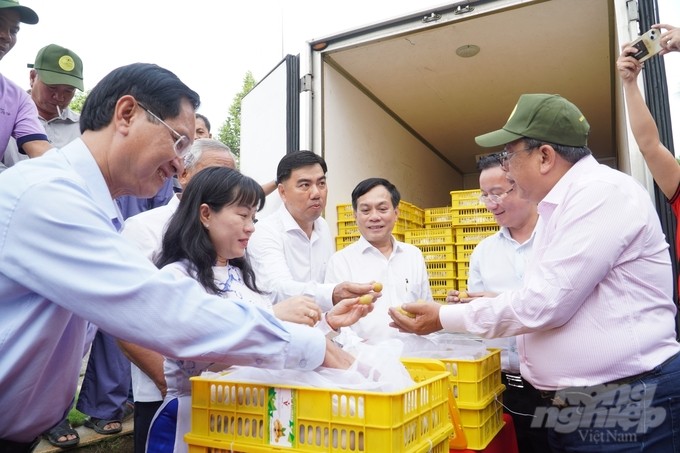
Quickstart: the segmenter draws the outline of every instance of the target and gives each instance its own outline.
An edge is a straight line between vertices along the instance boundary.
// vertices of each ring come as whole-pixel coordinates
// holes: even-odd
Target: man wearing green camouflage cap
[[[0,74],[0,111],[2,115],[2,121],[0,121],[0,158],[4,153],[10,137],[14,137],[22,149],[30,156],[38,156],[51,148],[44,131],[38,119],[36,108],[27,93],[16,84]],[[20,23],[34,24],[38,22],[38,17],[34,11],[29,8],[20,5],[18,1],[12,0],[0,0],[0,60],[13,48],[17,41],[17,35],[20,28]]]
[[[522,197],[536,203],[539,215],[531,259],[521,289],[506,292],[494,298],[481,297],[468,304],[441,305],[434,303],[405,304],[402,308],[415,314],[414,320],[392,309],[393,325],[405,331],[427,334],[435,331],[468,332],[487,338],[519,335],[520,375],[540,391],[546,403],[532,415],[531,427],[547,427],[552,452],[677,452],[674,440],[680,438],[677,416],[680,411],[680,349],[675,330],[676,307],[673,297],[673,275],[667,243],[655,209],[646,190],[630,176],[597,162],[586,145],[589,125],[577,106],[557,95],[529,94],[521,96],[504,127],[475,139],[483,147],[505,146],[499,160]]]
[[[30,95],[38,110],[39,119],[43,126],[52,147],[60,148],[80,136],[79,121],[79,114],[69,109],[69,105],[76,93],[76,89],[84,91],[83,80],[83,64],[81,58],[71,50],[55,44],[49,44],[39,50],[34,63],[29,63],[28,67],[32,68],[29,75],[31,88]],[[20,153],[15,140],[10,139],[2,162],[9,168],[17,162],[29,158],[26,154]]]

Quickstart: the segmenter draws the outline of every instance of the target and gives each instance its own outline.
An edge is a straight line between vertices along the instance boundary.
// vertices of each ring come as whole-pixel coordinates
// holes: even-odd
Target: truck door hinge
[[[629,23],[635,21],[639,21],[639,15],[638,4],[637,0],[629,0],[626,2],[628,19]]]
[[[300,78],[300,92],[305,92],[312,91],[312,74],[306,74]]]

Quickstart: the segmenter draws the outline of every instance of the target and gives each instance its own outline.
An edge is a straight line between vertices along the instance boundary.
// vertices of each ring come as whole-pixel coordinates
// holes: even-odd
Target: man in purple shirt
[[[393,324],[403,330],[423,334],[443,329],[450,332],[470,332],[488,338],[518,335],[521,375],[542,393],[546,405],[537,409],[531,426],[548,428],[550,446],[553,452],[678,452],[674,440],[680,439],[680,344],[676,341],[672,270],[667,242],[648,192],[627,174],[597,163],[586,143],[590,125],[576,106],[558,95],[522,94],[504,128],[475,138],[484,147],[505,146],[499,160],[522,198],[537,203],[539,216],[531,259],[521,289],[506,292],[495,298],[478,298],[469,303],[443,306],[435,303],[406,304],[403,308],[417,315],[413,320],[392,309]]]
[[[44,129],[39,121],[36,107],[28,94],[16,84],[0,74],[0,159],[4,153],[10,138],[14,137],[17,141],[18,146],[31,157],[39,156],[51,148]],[[17,0],[0,0],[0,60],[15,46],[21,23],[34,24],[38,23],[38,15],[32,10],[24,6],[20,6]]]

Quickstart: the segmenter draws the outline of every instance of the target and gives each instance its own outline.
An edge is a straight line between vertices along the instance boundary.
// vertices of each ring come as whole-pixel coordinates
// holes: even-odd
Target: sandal
[[[80,439],[77,431],[70,426],[68,419],[64,419],[64,420],[51,429],[43,433],[41,436],[54,446],[61,448],[66,448],[74,446],[79,443]],[[66,437],[70,435],[75,435],[75,439],[68,439],[64,441],[59,441],[59,437]]]
[[[109,420],[96,418],[94,417],[90,417],[84,421],[84,426],[92,429],[96,432],[100,434],[107,435],[120,433],[122,430],[122,421],[115,419]],[[113,428],[105,429],[106,425],[113,423],[118,423],[120,426],[117,428]]]

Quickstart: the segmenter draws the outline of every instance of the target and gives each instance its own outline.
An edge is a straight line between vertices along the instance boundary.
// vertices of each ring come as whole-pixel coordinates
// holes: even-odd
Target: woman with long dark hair
[[[183,192],[181,201],[164,234],[161,251],[154,261],[157,266],[169,269],[180,278],[187,276],[195,279],[209,292],[226,298],[225,303],[254,304],[281,320],[306,324],[330,332],[352,324],[370,311],[373,306],[360,304],[357,298],[343,300],[323,316],[315,300],[306,296],[297,296],[273,305],[267,294],[258,289],[255,276],[246,254],[248,241],[255,228],[256,214],[264,206],[265,196],[261,186],[252,179],[235,170],[223,167],[211,167],[201,171],[193,177]],[[190,430],[191,387],[189,378],[209,369],[220,369],[229,365],[177,360],[166,358],[164,368],[167,385],[166,397],[151,426],[147,443],[147,452],[187,452],[187,447],[182,437]]]

